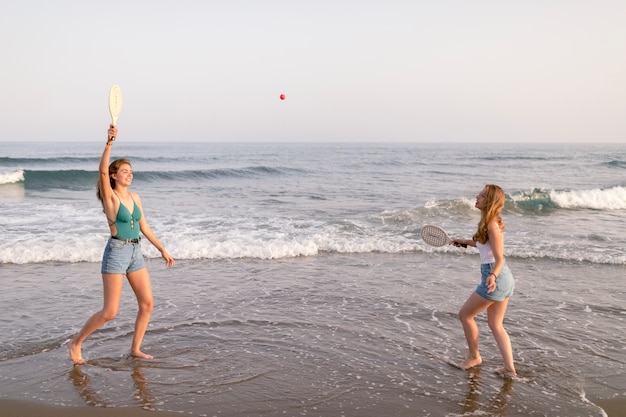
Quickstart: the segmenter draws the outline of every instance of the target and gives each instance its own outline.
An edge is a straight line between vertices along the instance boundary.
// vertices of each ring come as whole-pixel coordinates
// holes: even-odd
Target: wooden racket
[[[111,88],[109,95],[109,109],[112,121],[112,125],[116,127],[117,120],[120,114],[122,105],[122,96],[120,87],[114,84]]]
[[[422,239],[429,245],[439,247],[451,244],[454,242],[448,235],[444,229],[438,226],[434,225],[425,225],[421,230],[420,234]],[[464,248],[468,248],[466,244],[455,244],[455,246],[460,246]]]

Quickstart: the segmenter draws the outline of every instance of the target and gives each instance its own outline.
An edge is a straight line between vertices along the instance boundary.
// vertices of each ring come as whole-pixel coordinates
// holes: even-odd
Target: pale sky
[[[626,142],[626,1],[622,0],[255,0],[105,0],[23,0],[4,3],[0,17],[0,33],[3,55],[0,71],[2,141],[104,141],[110,120],[107,103],[110,86],[120,85],[124,105],[118,121],[119,140],[171,142],[192,141],[221,142]]]

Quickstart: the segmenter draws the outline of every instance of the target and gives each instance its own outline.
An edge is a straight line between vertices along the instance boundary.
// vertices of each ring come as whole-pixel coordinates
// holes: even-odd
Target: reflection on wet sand
[[[486,412],[490,415],[499,416],[505,416],[507,413],[507,406],[513,387],[514,380],[510,378],[504,378],[502,385],[496,395],[492,397],[483,391],[490,387],[485,385],[481,387],[480,383],[481,373],[481,369],[475,368],[468,373],[468,380],[469,390],[463,403],[462,414],[472,414],[478,411]]]
[[[139,403],[143,409],[151,411],[155,411],[155,406],[154,408],[155,401],[153,396],[149,388],[148,383],[144,375],[142,364],[142,360],[138,359],[132,359],[131,361],[133,364],[133,370],[131,375],[135,386],[137,389],[135,395],[135,399],[139,400]]]
[[[90,386],[90,377],[87,373],[83,372],[83,365],[74,365],[74,366],[69,375],[72,382],[78,391],[79,395],[84,400],[86,404],[97,407],[106,407],[108,406],[104,400],[99,396],[97,391]]]
[[[124,371],[131,370],[130,374],[133,384],[136,389],[133,398],[138,401],[138,405],[144,410],[155,411],[155,401],[144,374],[142,360],[130,357],[120,363],[108,363],[104,360],[96,361],[89,361],[87,365],[75,365],[69,374],[70,379],[77,390],[80,396],[88,405],[96,407],[114,407],[115,403],[109,404],[93,385],[100,385],[91,382],[92,377],[86,372],[87,366],[92,365],[98,366],[115,371]]]

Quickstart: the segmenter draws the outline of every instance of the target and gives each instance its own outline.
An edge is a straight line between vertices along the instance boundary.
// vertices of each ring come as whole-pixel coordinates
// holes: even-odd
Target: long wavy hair
[[[484,206],[481,210],[481,218],[476,232],[473,237],[473,240],[485,244],[489,238],[488,233],[488,224],[495,220],[502,232],[505,228],[505,225],[500,215],[505,203],[505,194],[502,188],[496,185],[489,184],[485,186],[484,201]]]
[[[113,179],[112,175],[118,172],[120,166],[124,164],[128,164],[132,166],[129,160],[124,158],[113,161],[109,166],[109,179],[111,188],[115,189],[116,183],[115,179]],[[101,193],[101,184],[99,179],[97,185],[96,195],[99,201],[103,204],[103,197]]]

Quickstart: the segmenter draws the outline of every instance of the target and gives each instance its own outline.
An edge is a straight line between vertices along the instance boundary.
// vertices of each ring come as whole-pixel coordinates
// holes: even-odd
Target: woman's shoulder
[[[134,192],[129,192],[134,202],[140,206],[141,208],[141,199],[138,193],[133,191]]]
[[[488,230],[491,231],[501,232],[502,230],[500,223],[498,220],[494,219],[495,220],[490,221],[487,226]]]

